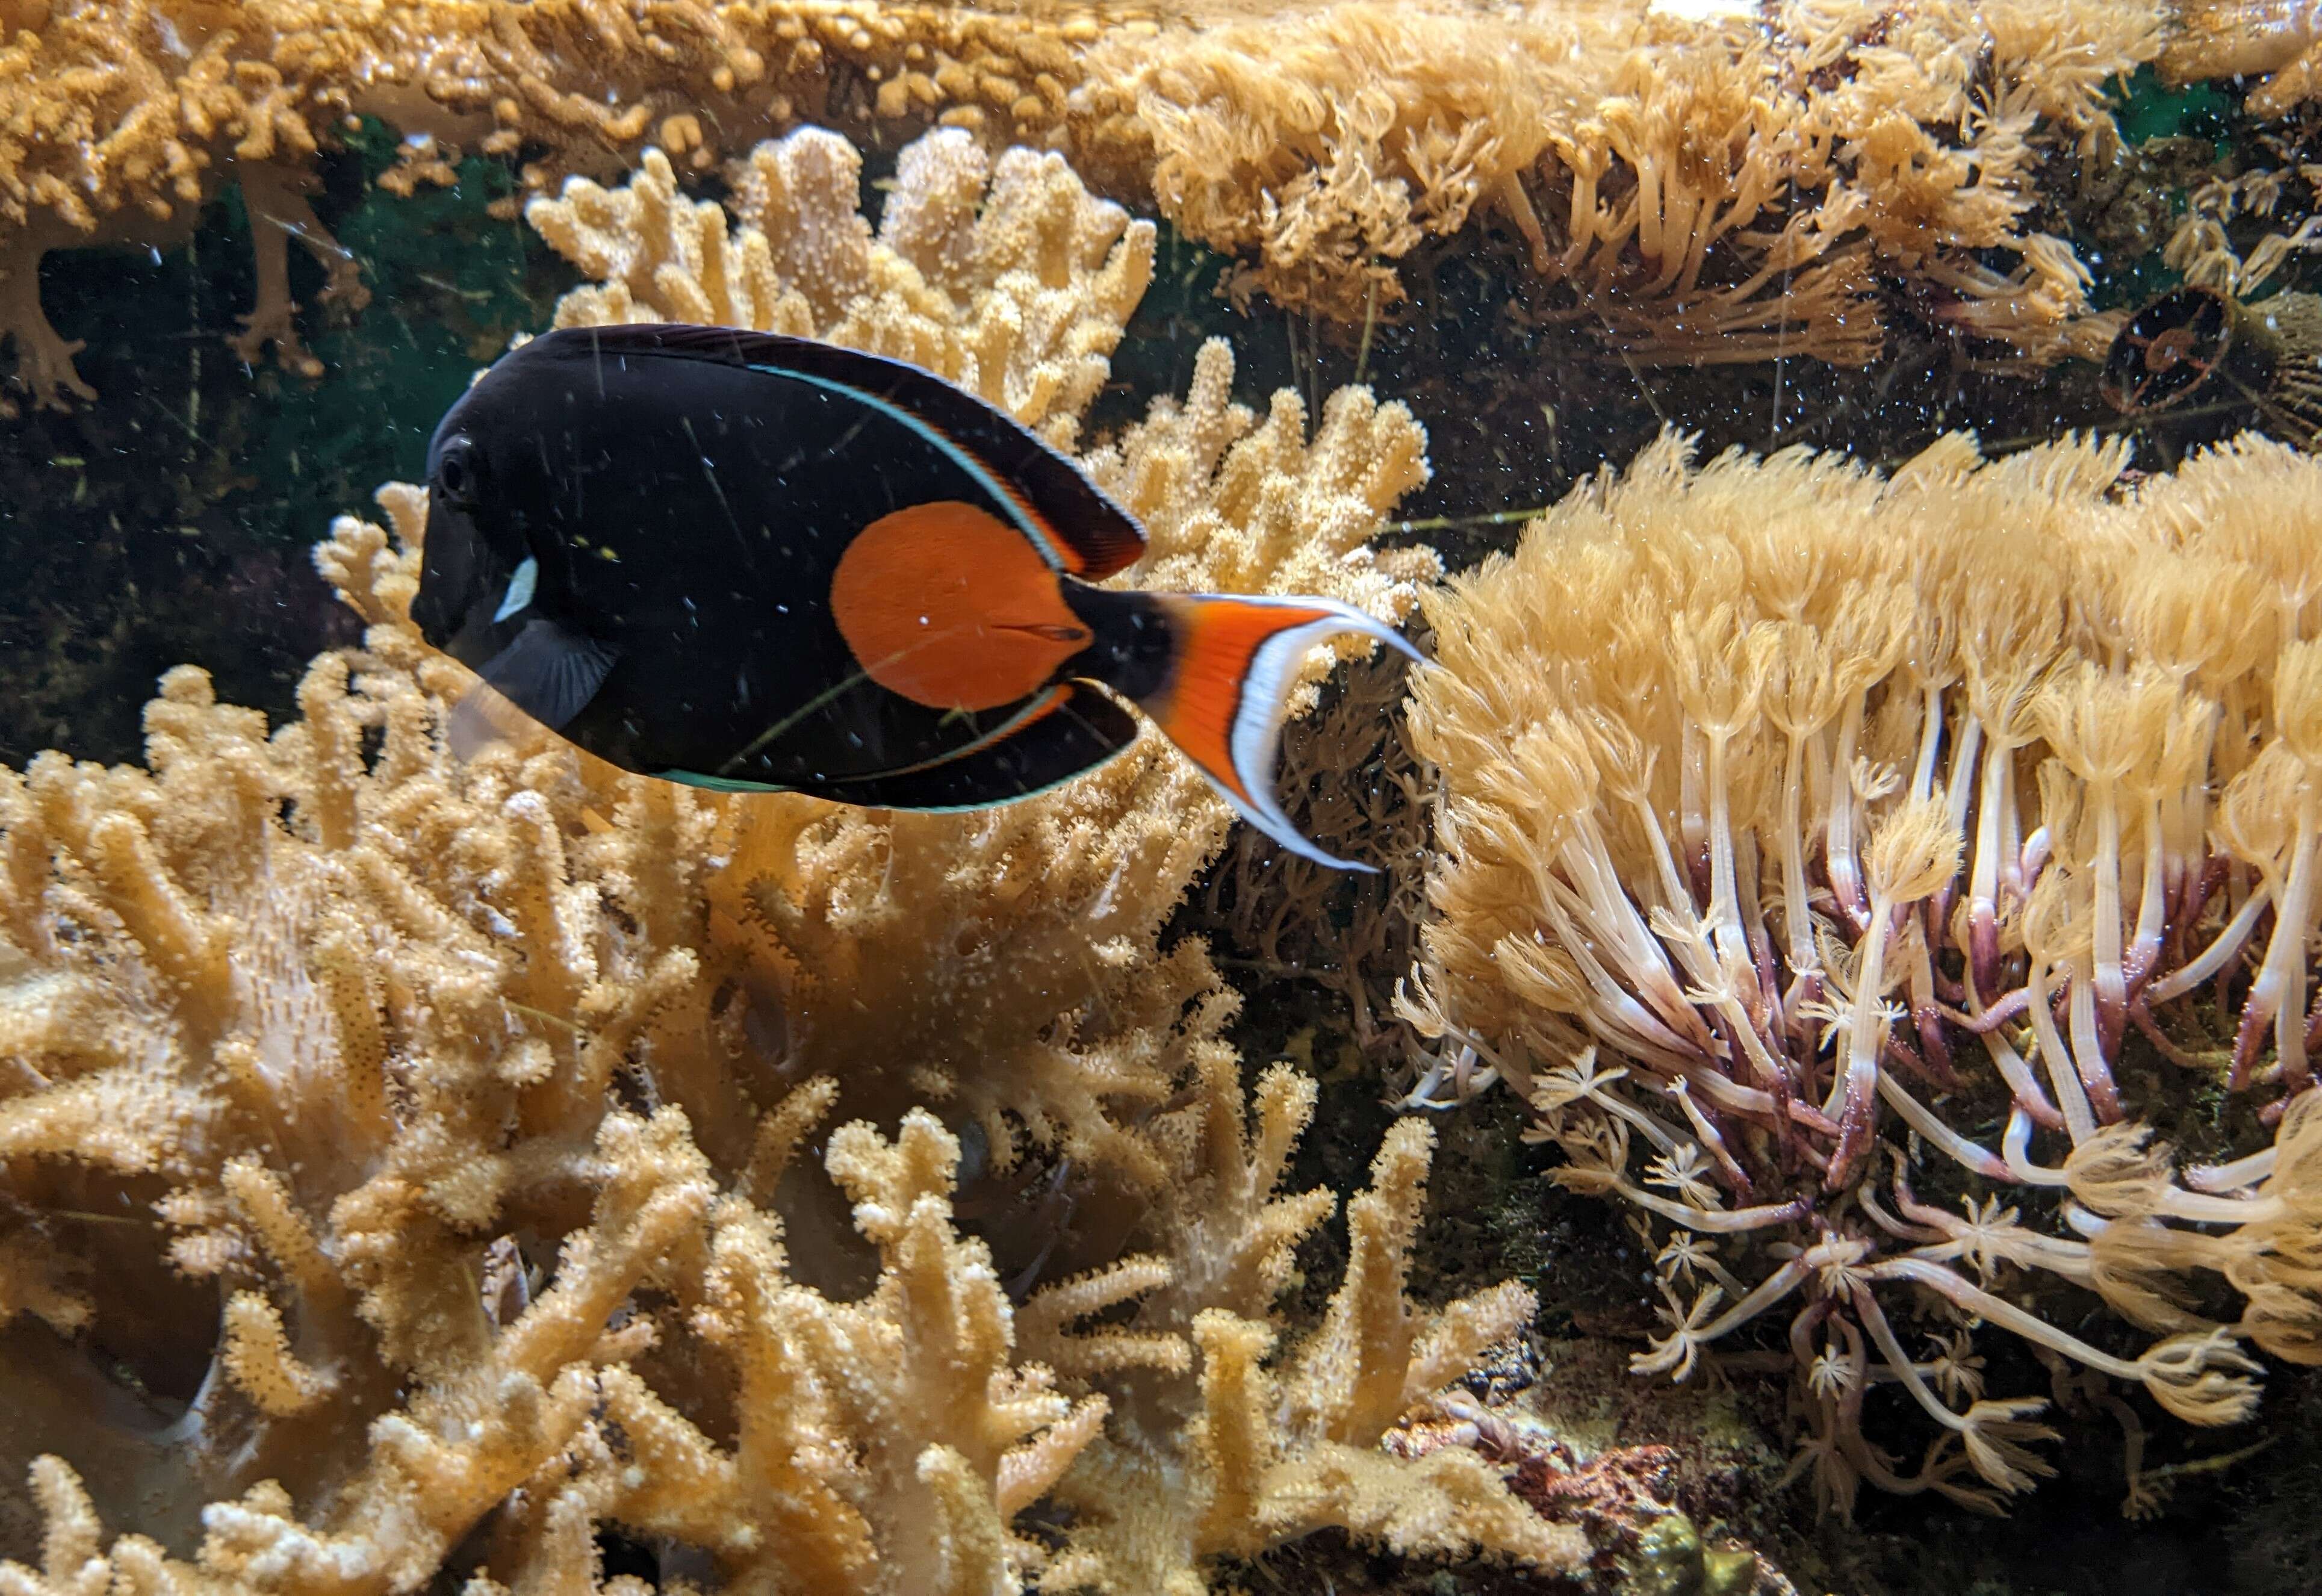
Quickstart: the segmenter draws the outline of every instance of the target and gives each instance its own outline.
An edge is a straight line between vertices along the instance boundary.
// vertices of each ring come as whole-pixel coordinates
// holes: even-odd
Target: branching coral
[[[649,1319],[596,1340],[604,1368],[567,1367],[544,1425],[537,1388],[492,1362],[474,1373],[503,1407],[516,1397],[527,1425],[452,1418],[470,1444],[448,1449],[427,1435],[419,1403],[374,1427],[374,1469],[343,1493],[353,1506],[315,1532],[295,1522],[288,1493],[270,1482],[210,1510],[198,1573],[138,1535],[105,1546],[83,1478],[52,1455],[33,1464],[32,1491],[48,1522],[41,1574],[0,1563],[5,1588],[43,1591],[91,1572],[152,1590],[411,1590],[444,1553],[443,1526],[467,1524],[509,1489],[472,1591],[595,1586],[593,1527],[599,1519],[699,1549],[730,1584],[765,1591],[985,1592],[1022,1589],[1026,1575],[1124,1591],[1200,1590],[1193,1557],[1264,1546],[1331,1524],[1420,1551],[1486,1546],[1543,1564],[1568,1564],[1586,1550],[1576,1531],[1543,1524],[1474,1453],[1453,1446],[1410,1462],[1375,1448],[1385,1425],[1530,1316],[1530,1296],[1510,1288],[1454,1305],[1420,1331],[1401,1293],[1430,1139],[1417,1124],[1400,1127],[1356,1205],[1357,1255],[1321,1327],[1300,1345],[1295,1398],[1253,1402],[1273,1382],[1256,1366],[1275,1335],[1266,1315],[1298,1232],[1328,1210],[1327,1196],[1267,1200],[1312,1098],[1280,1074],[1261,1086],[1265,1131],[1243,1206],[1208,1228],[1227,1272],[1190,1281],[1142,1256],[1045,1290],[1012,1311],[983,1245],[954,1233],[950,1192],[959,1146],[924,1110],[908,1114],[894,1142],[858,1121],[831,1137],[827,1166],[855,1199],[855,1224],[882,1256],[878,1285],[857,1302],[835,1302],[786,1280],[779,1220],[738,1195],[703,1207],[677,1116],[608,1120],[607,1154],[625,1161],[675,1129],[678,1167],[613,1165],[695,1231],[658,1272],[733,1382],[731,1448],[721,1447],[630,1362],[656,1345]],[[1194,1363],[1185,1336],[1148,1329],[1067,1335],[1069,1321],[1145,1293],[1157,1283],[1177,1299],[1207,1295],[1257,1310],[1253,1322],[1220,1305],[1194,1316],[1202,1418],[1135,1447],[1104,1438],[1105,1394],[1062,1395],[1051,1366],[1010,1361],[1018,1332],[1098,1382],[1137,1365],[1184,1375]],[[607,1302],[561,1279],[498,1337],[536,1363],[602,1318]],[[831,1094],[818,1080],[767,1116],[785,1144],[757,1172],[771,1176]],[[1062,1551],[1010,1528],[1016,1515],[1051,1491],[1079,1511]],[[1229,1055],[1197,1114],[1238,1123],[1240,1103]],[[683,1365],[671,1387],[698,1387],[701,1371]],[[1266,1223],[1267,1208],[1294,1209],[1290,1225]]]
[[[220,1566],[262,1583],[342,1554],[280,1530],[341,1500],[325,1532],[371,1548],[343,1577],[374,1589],[407,1582],[572,1436],[592,1398],[586,1362],[613,1312],[699,1220],[711,1187],[677,1100],[747,1150],[750,1090],[721,1077],[734,1018],[712,1014],[699,953],[653,937],[700,867],[650,854],[648,816],[678,828],[699,819],[639,793],[635,838],[586,846],[570,770],[453,771],[434,746],[442,677],[406,629],[377,629],[371,655],[318,661],[300,694],[306,717],[268,740],[258,716],[215,705],[200,671],[174,671],[148,715],[152,772],[92,769],[50,755],[7,783],[8,938],[29,962],[0,1008],[14,1079],[0,1113],[11,1195],[92,1270],[89,1332],[114,1358],[169,1358],[182,1332],[145,1319],[222,1303],[218,1355],[190,1388],[112,1395],[105,1357],[12,1327],[10,1469],[36,1451],[62,1450],[105,1502],[136,1502],[142,1529],[179,1549],[206,1518]],[[408,596],[414,572],[379,555],[383,534],[349,523],[333,562],[375,618]],[[479,1281],[495,1237],[509,1237],[527,1271],[548,1267],[567,1237],[552,1290],[497,1317]],[[658,1061],[652,1119],[618,1113],[610,1081],[644,1055]]]
[[[1376,1449],[1394,1419],[1530,1318],[1531,1295],[1510,1283],[1421,1317],[1400,1304],[1431,1155],[1431,1135],[1415,1121],[1396,1126],[1372,1167],[1372,1187],[1349,1205],[1353,1248],[1345,1280],[1319,1326],[1290,1350],[1278,1374],[1264,1367],[1278,1339],[1269,1308],[1289,1276],[1292,1247],[1331,1209],[1328,1191],[1278,1194],[1288,1157],[1314,1110],[1313,1084],[1278,1065],[1261,1080],[1247,1120],[1229,1051],[1212,1046],[1202,1059],[1193,1100],[1154,1126],[1170,1166],[1156,1231],[1168,1251],[1146,1263],[1162,1281],[1124,1324],[1076,1338],[1057,1331],[1103,1304],[1102,1276],[1065,1284],[1025,1312],[1046,1330],[1035,1342],[1060,1367],[1115,1371],[1116,1423],[1058,1488],[1089,1528],[1057,1574],[1142,1593],[1179,1588],[1146,1572],[1178,1567],[1189,1527],[1195,1553],[1249,1555],[1282,1540],[1330,1526],[1411,1552],[1477,1545],[1553,1567],[1585,1551],[1573,1531],[1543,1524],[1501,1487],[1494,1472],[1469,1451],[1405,1462]]]
[[[822,338],[922,364],[1047,432],[1051,442],[1068,447],[1074,421],[1102,385],[1123,325],[1151,281],[1156,229],[1088,195],[1060,157],[1012,149],[996,164],[963,132],[934,133],[907,147],[876,238],[856,208],[861,157],[845,139],[817,129],[753,150],[735,195],[737,231],[717,203],[685,199],[666,154],[648,148],[637,173],[618,190],[575,178],[558,197],[533,201],[526,214],[544,238],[599,285],[571,293],[558,306],[559,326],[663,320],[708,322]]]
[[[1518,1085],[1568,1160],[1555,1179],[1638,1208],[1659,1235],[1668,1327],[1636,1367],[1685,1378],[1708,1347],[1777,1308],[1788,1312],[1811,1461],[1826,1501],[1849,1502],[1860,1480],[1987,1506],[2038,1473],[2036,1400],[1987,1399],[1960,1337],[1915,1356],[1892,1313],[1906,1307],[1998,1327],[2209,1425],[2246,1417],[2255,1398],[2244,1342],[2303,1363],[2322,1356],[2312,1052],[2322,1009],[2310,1006],[2322,693],[2322,591],[2310,552],[2322,518],[2322,470],[2296,452],[2248,438],[2126,489],[2120,448],[2072,440],[1988,464],[1953,436],[1886,479],[1802,451],[1693,466],[1675,438],[1568,499],[1503,557],[1430,602],[1441,664],[1417,690],[1414,734],[1444,773],[1431,925],[1409,1017]],[[1864,1437],[1864,1399],[1877,1382],[1897,1384],[1940,1429],[1918,1470],[1899,1470]],[[2088,1290],[2161,1340],[2125,1356],[2077,1334],[2017,1277]],[[2188,1072],[2244,1099],[2225,1145],[2166,1078]],[[2207,1163],[2179,1158],[2143,1120],[2204,1138]]]
[[[1152,743],[1051,797],[983,816],[870,816],[803,799],[709,798],[615,773],[546,740],[452,760],[441,727],[471,675],[423,646],[410,621],[424,497],[395,485],[380,494],[394,530],[345,517],[317,562],[369,626],[362,650],[315,661],[289,726],[217,704],[201,671],[172,671],[148,714],[150,770],[105,770],[50,754],[0,783],[0,1467],[26,1470],[47,1528],[40,1567],[0,1564],[0,1588],[387,1592],[468,1573],[475,1591],[599,1588],[597,1528],[615,1525],[747,1589],[992,1592],[1077,1578],[1124,1591],[1199,1591],[1202,1561],[1334,1525],[1412,1550],[1480,1546],[1551,1564],[1579,1553],[1465,1451],[1401,1460],[1376,1446],[1386,1427],[1524,1322],[1531,1299],[1511,1286],[1424,1315],[1403,1293],[1429,1148],[1416,1126],[1394,1132],[1353,1216],[1358,1246],[1345,1286],[1276,1377],[1262,1366],[1292,1247],[1331,1201],[1275,1190],[1312,1099],[1272,1077],[1246,1140],[1235,1058],[1215,1039],[1231,1008],[1198,942],[1159,954],[1157,926],[1224,833],[1225,815],[1174,754]],[[812,331],[900,338],[1068,438],[1139,287],[1150,237],[1041,157],[983,159],[955,137],[908,151],[878,240],[854,209],[855,151],[812,132],[760,151],[743,230],[678,201],[658,163],[618,196],[577,187],[542,221],[568,248],[600,248],[678,314],[723,291],[722,261],[751,261],[755,303]],[[1432,557],[1372,561],[1364,542],[1425,466],[1418,427],[1357,389],[1334,397],[1315,437],[1287,397],[1262,422],[1232,403],[1223,346],[1204,352],[1194,386],[1088,460],[1155,534],[1144,579],[1320,588],[1396,614]],[[966,1236],[961,1207],[1001,1205],[1028,1154],[1085,1209],[1074,1236]],[[852,1224],[795,1164],[834,1106],[856,1117],[823,1150]],[[571,301],[569,315],[631,292],[606,282]]]

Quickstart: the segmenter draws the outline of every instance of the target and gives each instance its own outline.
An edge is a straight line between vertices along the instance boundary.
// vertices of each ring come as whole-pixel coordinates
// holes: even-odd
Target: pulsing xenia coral
[[[1656,1237],[1668,1326],[1634,1366],[1681,1379],[1743,1326],[1784,1315],[1808,1431],[1802,1446],[1826,1501],[1850,1504],[1860,1481],[1988,1506],[2043,1473],[2039,1398],[1988,1395],[1962,1323],[1980,1321],[2148,1394],[2197,1425],[2240,1420],[2256,1400],[2250,1345],[2302,1363],[2322,1359],[2322,1098],[2310,1089],[2322,1006],[2310,1003],[2322,798],[2322,467],[2250,438],[2127,488],[2123,448],[2071,440],[1988,464],[1953,436],[1887,478],[1802,451],[1695,466],[1672,437],[1529,527],[1522,545],[1429,599],[1441,664],[1416,689],[1415,738],[1443,772],[1431,925],[1408,1017],[1525,1094],[1566,1160],[1559,1182],[1626,1203]],[[1917,1467],[1899,1466],[1865,1439],[1864,1409],[1876,1385],[1895,1385],[1936,1429]],[[2072,1332],[2046,1285],[2090,1291],[2152,1340],[2131,1355]],[[2193,1089],[2227,1093],[2229,1144],[2181,1110]],[[2180,1158],[2153,1128],[2182,1116],[2212,1156]]]
[[[1221,808],[1152,740],[1065,789],[991,816],[870,816],[796,798],[725,798],[622,776],[545,737],[453,760],[443,727],[473,676],[425,647],[413,623],[425,496],[390,484],[385,526],[343,517],[317,564],[368,625],[363,648],[316,660],[288,726],[217,702],[203,672],[173,670],[147,715],[150,769],[101,769],[51,753],[0,782],[0,1467],[32,1491],[0,1495],[0,1557],[1,1592],[403,1593],[463,1578],[470,1591],[640,1590],[599,1566],[599,1530],[618,1528],[734,1589],[993,1596],[1038,1582],[1184,1596],[1204,1589],[1204,1563],[1329,1527],[1411,1551],[1479,1548],[1550,1566],[1581,1555],[1578,1534],[1540,1519],[1469,1450],[1398,1457],[1379,1444],[1395,1421],[1524,1323],[1531,1299],[1511,1284],[1427,1312],[1403,1294],[1431,1148],[1417,1125],[1394,1131],[1350,1213],[1351,1267],[1316,1330],[1288,1339],[1275,1309],[1295,1246],[1335,1199],[1280,1189],[1313,1090],[1278,1071],[1244,1105],[1224,991],[1198,942],[1159,953],[1156,929],[1225,831]],[[820,132],[761,152],[785,200],[739,235],[648,179],[630,255],[655,292],[708,301],[729,243],[771,307],[913,340],[941,369],[986,373],[1026,419],[1068,435],[1138,290],[1150,237],[1050,160],[983,160],[956,139],[908,151],[880,239],[855,210],[855,152]],[[1316,584],[1394,614],[1412,597],[1364,544],[1423,466],[1423,437],[1401,408],[1342,393],[1312,438],[1292,400],[1262,422],[1232,404],[1222,346],[1205,351],[1194,386],[1088,460],[1156,532],[1151,568],[1220,585]],[[964,1236],[959,1208],[1010,1211],[1012,1164],[1036,1158],[1082,1212],[1069,1247],[1056,1218]],[[821,1146],[822,1181],[801,1157],[835,1109],[849,1117]]]

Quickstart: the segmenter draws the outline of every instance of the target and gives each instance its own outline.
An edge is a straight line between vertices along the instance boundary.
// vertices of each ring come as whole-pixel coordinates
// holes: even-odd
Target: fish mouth
[[[420,584],[409,614],[427,644],[473,668],[480,668],[518,628],[494,624],[494,616],[510,576],[466,513],[440,503],[431,505],[425,531]]]
[[[421,590],[413,599],[410,614],[424,641],[432,648],[445,652],[453,627],[444,612],[445,607],[423,580]]]

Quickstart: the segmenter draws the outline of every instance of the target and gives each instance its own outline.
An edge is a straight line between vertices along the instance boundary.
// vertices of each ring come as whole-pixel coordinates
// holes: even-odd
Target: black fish
[[[795,791],[869,807],[936,810],[985,807],[1034,795],[1098,764],[1131,743],[1136,724],[1112,694],[1143,707],[1241,815],[1296,853],[1338,865],[1293,829],[1271,791],[1283,703],[1294,665],[1321,637],[1355,629],[1413,653],[1391,628],[1335,600],[1120,592],[1090,586],[1142,554],[1143,530],[1065,459],[1003,414],[918,367],[815,342],[713,326],[644,324],[552,331],[505,356],[447,411],[431,442],[425,567],[412,613],[428,641],[480,670],[489,687],[540,723],[623,769],[713,789]],[[455,747],[489,734],[472,702],[453,717]]]

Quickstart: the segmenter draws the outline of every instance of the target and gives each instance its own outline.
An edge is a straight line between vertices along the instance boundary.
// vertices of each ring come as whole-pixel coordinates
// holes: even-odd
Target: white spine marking
[[[492,617],[493,624],[503,622],[529,606],[535,596],[538,574],[537,559],[528,555],[516,570],[501,604]]]

